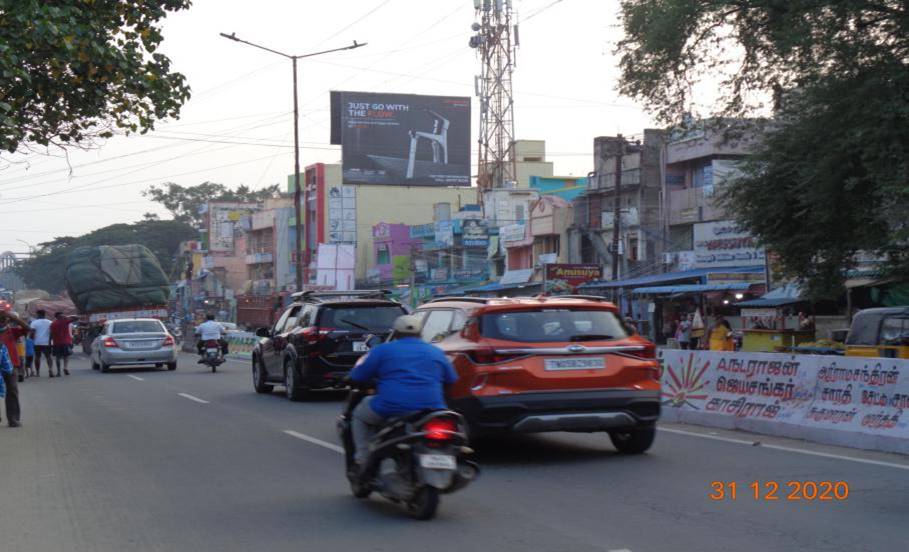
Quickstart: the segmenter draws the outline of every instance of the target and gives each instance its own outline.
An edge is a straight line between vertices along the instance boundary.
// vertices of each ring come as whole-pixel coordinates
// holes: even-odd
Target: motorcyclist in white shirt
[[[205,322],[196,327],[194,333],[198,336],[197,349],[201,357],[203,354],[204,344],[208,341],[217,341],[226,355],[226,343],[223,338],[224,328],[220,323],[216,322],[214,314],[207,314]],[[198,361],[202,363],[202,357]]]

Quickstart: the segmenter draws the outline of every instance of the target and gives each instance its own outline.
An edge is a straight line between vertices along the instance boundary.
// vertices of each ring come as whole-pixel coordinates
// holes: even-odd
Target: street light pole
[[[367,44],[354,42],[349,46],[300,55],[292,55],[265,47],[236,37],[235,33],[228,34],[220,33],[222,37],[245,44],[291,59],[293,72],[294,135],[295,160],[294,165],[294,200],[295,222],[295,251],[296,285],[297,291],[301,291],[305,282],[309,281],[309,267],[311,260],[309,233],[310,221],[307,221],[306,228],[307,238],[305,242],[305,262],[303,253],[304,249],[303,242],[301,198],[299,128],[297,61],[301,59],[339,51],[357,49]],[[308,193],[306,198],[304,202],[308,201]]]

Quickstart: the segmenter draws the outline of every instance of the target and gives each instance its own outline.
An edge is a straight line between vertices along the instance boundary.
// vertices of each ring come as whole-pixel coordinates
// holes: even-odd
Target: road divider
[[[850,447],[909,454],[909,417],[903,412],[909,409],[909,361],[896,359],[784,354],[669,350],[660,350],[662,365],[662,419],[730,429],[739,429]]]
[[[253,349],[258,338],[252,332],[230,332],[226,337],[229,348],[229,352],[228,356],[237,359],[250,359]]]

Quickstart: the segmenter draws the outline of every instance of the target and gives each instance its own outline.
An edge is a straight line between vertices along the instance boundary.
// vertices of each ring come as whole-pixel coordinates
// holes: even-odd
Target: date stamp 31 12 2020
[[[843,481],[754,481],[740,485],[734,481],[711,481],[710,486],[711,490],[708,494],[708,498],[713,501],[724,501],[742,499],[749,499],[757,501],[842,501],[847,499],[849,495],[849,484]]]

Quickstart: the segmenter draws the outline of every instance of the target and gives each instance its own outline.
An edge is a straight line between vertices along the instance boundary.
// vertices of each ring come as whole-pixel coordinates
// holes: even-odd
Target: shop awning
[[[754,266],[752,267],[725,267],[696,269],[651,275],[622,280],[601,280],[589,282],[578,287],[581,289],[636,288],[664,283],[704,278],[711,273],[764,273],[764,266]]]
[[[686,294],[722,291],[739,290],[748,290],[754,283],[742,282],[734,283],[706,284],[642,287],[632,289],[632,294],[661,295]]]
[[[493,292],[512,289],[520,289],[541,286],[543,282],[533,282],[505,284],[498,282],[494,282],[480,286],[469,288],[465,288],[461,290],[463,293],[488,292]]]
[[[734,306],[750,308],[764,308],[777,307],[802,302],[808,300],[801,297],[801,289],[798,284],[787,284],[783,286],[772,290],[759,298],[736,303]]]

